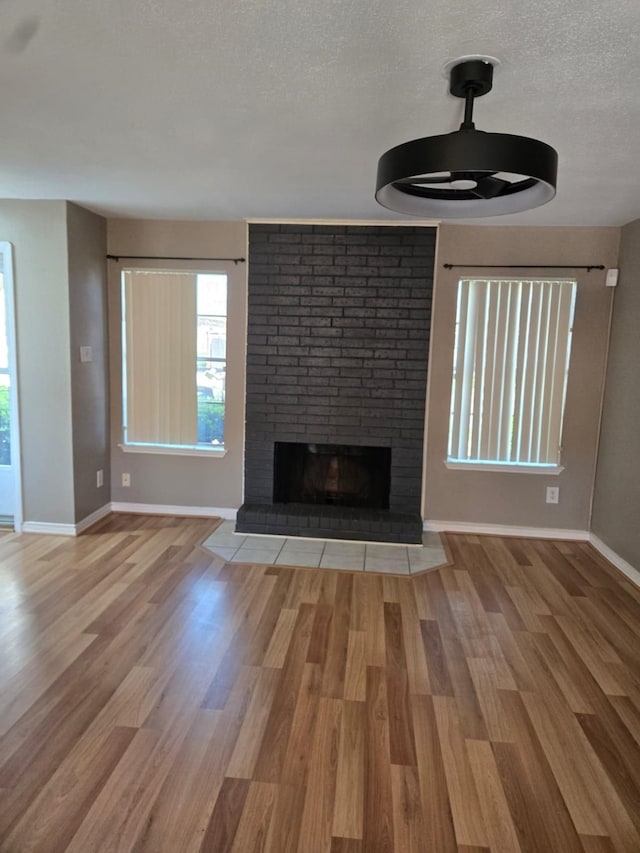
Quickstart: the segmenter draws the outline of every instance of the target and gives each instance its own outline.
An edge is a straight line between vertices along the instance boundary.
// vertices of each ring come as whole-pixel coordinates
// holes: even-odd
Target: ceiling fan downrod
[[[473,110],[475,98],[485,95],[492,89],[493,73],[493,64],[483,60],[476,59],[464,61],[453,67],[450,72],[450,92],[453,96],[465,99],[465,108],[464,119],[459,130],[472,130],[476,128],[473,122]]]

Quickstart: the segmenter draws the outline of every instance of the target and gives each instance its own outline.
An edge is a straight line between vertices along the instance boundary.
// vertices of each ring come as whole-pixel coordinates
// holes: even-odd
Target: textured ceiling
[[[442,67],[446,60],[466,54],[490,54],[502,60],[491,93],[476,103],[475,122],[480,130],[535,136],[557,148],[560,160],[557,197],[538,210],[479,222],[509,224],[622,224],[640,216],[640,7],[638,0],[489,0],[454,3],[447,0],[64,0],[0,0],[0,66],[2,122],[0,140],[0,198],[69,198],[105,214],[154,218],[233,219],[252,217],[390,219],[373,199],[377,159],[386,149],[409,139],[455,130],[461,120],[462,102],[449,95]]]

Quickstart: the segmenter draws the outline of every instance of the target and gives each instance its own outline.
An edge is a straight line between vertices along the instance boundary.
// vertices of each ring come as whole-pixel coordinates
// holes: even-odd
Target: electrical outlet
[[[546,504],[559,504],[559,487],[546,487]]]
[[[103,471],[104,470],[101,469],[97,470],[96,479],[96,484],[98,488],[102,487],[104,482],[103,477]]]
[[[131,483],[131,477],[129,473],[123,473],[122,476],[121,480],[123,488],[124,487],[130,487]]]
[[[88,362],[92,362],[92,346],[80,346],[80,361],[84,363]]]

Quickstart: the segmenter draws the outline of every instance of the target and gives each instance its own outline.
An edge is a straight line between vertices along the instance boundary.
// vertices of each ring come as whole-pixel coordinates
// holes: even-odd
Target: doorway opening
[[[22,525],[22,512],[17,378],[16,359],[15,308],[12,247],[10,243],[0,241],[0,529],[9,526],[19,531]]]

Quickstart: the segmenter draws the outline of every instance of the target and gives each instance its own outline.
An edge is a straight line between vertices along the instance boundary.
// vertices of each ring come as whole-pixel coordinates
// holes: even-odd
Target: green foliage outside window
[[[198,424],[198,442],[207,444],[224,445],[224,403],[200,399],[197,404]]]

